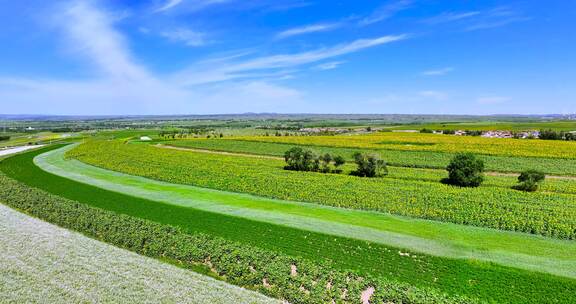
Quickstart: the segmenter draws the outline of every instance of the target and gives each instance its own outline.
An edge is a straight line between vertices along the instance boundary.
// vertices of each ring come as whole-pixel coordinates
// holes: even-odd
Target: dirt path
[[[275,156],[252,154],[248,153],[234,152],[230,152],[214,150],[193,148],[178,147],[169,145],[157,144],[156,147],[176,150],[197,152],[202,153],[216,154],[220,155],[239,156],[256,158],[263,159],[284,160],[284,158]],[[494,171],[485,172],[486,175],[491,176],[513,177],[517,177],[520,175],[517,173],[501,172]],[[546,178],[551,179],[572,180],[576,181],[576,176],[566,176],[550,175],[546,175]],[[436,170],[441,170],[440,168]]]

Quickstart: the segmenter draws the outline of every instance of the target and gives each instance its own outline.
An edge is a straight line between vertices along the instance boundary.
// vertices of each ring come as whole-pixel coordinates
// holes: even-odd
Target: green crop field
[[[441,152],[427,151],[407,151],[352,148],[334,147],[318,145],[303,145],[299,146],[308,147],[320,153],[330,153],[345,156],[350,162],[352,154],[363,151],[377,153],[391,165],[407,167],[438,168],[443,168],[447,165],[454,154]],[[206,139],[169,141],[164,144],[180,147],[244,153],[277,156],[283,156],[284,152],[296,144],[290,143],[283,143],[255,141],[248,138],[243,140],[235,139]],[[484,160],[488,170],[506,172],[519,172],[530,168],[537,169],[550,174],[565,175],[576,175],[576,159],[541,158],[533,157],[529,158],[502,156],[480,155]]]
[[[115,141],[92,141],[81,145],[69,152],[67,156],[104,168],[166,181],[237,192],[241,192],[282,199],[311,202],[338,207],[382,211],[402,215],[531,233],[570,239],[576,238],[576,195],[560,193],[525,193],[500,187],[465,189],[450,186],[435,182],[387,178],[369,180],[347,175],[325,174],[287,171],[282,169],[283,161],[249,157],[222,155],[165,149],[144,145],[133,145]]]
[[[195,271],[291,303],[357,303],[370,292],[370,303],[548,303],[572,303],[576,288],[576,161],[572,149],[573,141],[507,140],[407,133],[385,133],[325,136],[260,136],[270,129],[237,128],[216,125],[197,134],[187,128],[127,129],[83,133],[81,140],[70,138],[71,145],[52,145],[0,159],[0,202],[44,220],[125,249],[182,267],[179,272]],[[485,181],[477,188],[464,188],[442,184],[441,180],[448,176],[445,168],[455,154],[462,151],[473,152],[486,163]],[[345,157],[340,174],[285,170],[284,152],[295,146]],[[389,164],[387,175],[373,178],[353,176],[356,165],[352,154],[357,152],[376,153]],[[538,169],[548,174],[535,193],[511,189],[517,184],[518,174],[527,169]],[[24,300],[39,292],[32,288],[27,294],[10,292],[11,298]],[[141,135],[151,137],[152,141],[140,140]],[[219,131],[228,132],[221,139]]]
[[[336,269],[351,269],[361,274],[394,279],[422,287],[431,287],[455,295],[464,295],[491,301],[501,302],[504,298],[511,303],[539,303],[554,294],[570,294],[576,285],[572,279],[568,279],[470,260],[450,259],[409,252],[404,255],[402,250],[369,242],[337,237],[254,221],[212,213],[208,213],[192,208],[164,204],[100,189],[50,174],[33,165],[32,158],[44,151],[34,151],[3,160],[0,167],[4,173],[26,184],[91,206],[182,228],[189,233],[202,232],[273,251],[315,261],[328,261]],[[19,192],[8,191],[3,194],[5,198],[9,198]],[[564,299],[557,297],[559,302],[569,302],[570,296]],[[509,285],[510,281],[523,283],[516,285]],[[541,284],[542,288],[536,290],[532,287]]]

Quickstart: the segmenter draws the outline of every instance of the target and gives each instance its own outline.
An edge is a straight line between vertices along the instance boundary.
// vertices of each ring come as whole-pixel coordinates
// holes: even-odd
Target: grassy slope
[[[316,145],[309,147],[316,151],[323,153],[330,153],[344,156],[350,161],[354,153],[360,151],[368,151],[380,154],[390,165],[406,167],[445,168],[453,155],[452,153],[437,152],[431,151],[412,151],[378,150],[352,148],[332,147]],[[484,159],[487,169],[492,171],[513,172],[519,172],[526,169],[538,169],[549,174],[566,175],[576,175],[576,160],[552,158],[527,158],[515,157],[482,155],[481,158]],[[294,146],[294,144],[251,141],[244,140],[226,139],[219,140],[213,139],[199,139],[195,140],[179,140],[168,142],[168,144],[175,146],[245,153],[279,156],[283,156],[285,151]]]
[[[320,206],[312,204],[275,200],[184,185],[166,183],[136,176],[132,176],[91,166],[75,160],[64,160],[64,153],[73,146],[69,146],[37,156],[34,161],[39,167],[51,173],[105,189],[161,202],[285,225],[312,231],[371,241],[433,255],[460,258],[471,258],[494,262],[504,265],[547,272],[576,278],[576,242],[562,241],[522,234],[437,222],[405,218],[381,213],[360,211]]]
[[[0,243],[2,247],[0,251],[0,285],[1,302],[24,303],[70,303],[93,302],[109,303],[113,302],[200,303],[279,303],[279,301],[267,298],[255,292],[248,291],[181,268],[163,263],[95,240],[22,214],[0,204]]]
[[[475,261],[454,260],[423,255],[399,256],[397,249],[376,244],[315,233],[196,210],[189,208],[164,204],[108,191],[50,174],[33,165],[32,158],[42,152],[35,151],[1,161],[0,169],[8,175],[28,185],[39,188],[58,195],[104,209],[180,227],[187,231],[205,232],[233,240],[272,250],[313,260],[332,260],[335,268],[352,269],[361,273],[392,278],[419,286],[431,286],[452,294],[458,294],[481,298],[491,302],[526,303],[539,303],[553,301],[559,303],[569,303],[573,300],[571,295],[576,294],[576,284],[574,280],[536,273],[523,271]]]
[[[509,189],[495,188],[480,188],[466,189],[444,185],[436,182],[381,178],[368,179],[345,175],[326,174],[283,170],[284,161],[247,157],[219,155],[164,149],[142,145],[123,144],[117,141],[102,142],[94,140],[69,151],[67,155],[96,166],[129,174],[175,183],[187,184],[214,189],[246,193],[273,198],[309,202],[338,207],[386,212],[400,215],[515,231],[565,238],[576,238],[576,196],[556,193],[525,193]]]

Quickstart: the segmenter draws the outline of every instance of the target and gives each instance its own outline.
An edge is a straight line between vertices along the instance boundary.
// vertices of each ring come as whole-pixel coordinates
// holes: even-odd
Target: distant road
[[[30,145],[28,146],[23,146],[11,148],[0,150],[0,156],[4,156],[7,155],[21,152],[32,149],[41,147],[44,145]]]

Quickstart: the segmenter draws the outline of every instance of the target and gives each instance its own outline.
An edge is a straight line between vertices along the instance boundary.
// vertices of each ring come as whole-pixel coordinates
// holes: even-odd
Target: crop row
[[[368,151],[380,154],[390,165],[406,167],[427,168],[445,168],[454,154],[450,153],[429,151],[378,150],[374,149],[332,147],[316,145],[306,145],[319,153],[330,153],[336,155],[342,155],[350,161],[353,154],[360,151]],[[537,169],[549,174],[566,175],[576,175],[576,160],[571,159],[500,156],[479,155],[485,162],[487,170],[507,172],[520,172],[527,169]],[[227,139],[209,140],[205,139],[185,140],[179,140],[168,142],[169,145],[183,147],[254,154],[281,156],[289,149],[295,144],[286,143],[255,141],[251,138],[242,140],[234,139]]]
[[[347,289],[350,297],[355,297],[368,286],[376,286],[375,302],[384,302],[387,298],[396,303],[419,303],[450,302],[429,287],[453,295],[462,295],[491,302],[526,303],[541,303],[552,297],[559,303],[570,303],[572,294],[576,293],[576,281],[540,273],[536,273],[470,260],[456,260],[418,254],[405,250],[372,243],[311,232],[145,200],[83,184],[42,171],[32,163],[32,157],[44,151],[34,151],[12,157],[0,163],[0,169],[19,183],[0,175],[0,201],[8,202],[17,208],[69,228],[73,228],[106,241],[152,256],[167,256],[185,264],[205,264],[233,283],[254,288],[273,296],[290,299],[295,303],[326,302],[332,297],[338,302],[338,291],[331,289],[329,296],[319,282],[328,276],[333,285]],[[363,282],[349,281],[353,286],[337,285],[341,273],[351,277],[364,277]],[[72,206],[53,205],[56,197],[43,191],[58,195],[58,201],[65,201]],[[291,277],[291,265],[295,265],[297,273],[296,277]],[[154,227],[171,233],[158,235]],[[99,212],[82,215],[85,209]],[[195,252],[201,253],[193,259],[188,257]],[[172,243],[175,237],[172,233],[176,233],[180,241]],[[74,203],[62,198],[82,202]],[[31,186],[45,191],[35,190]]]
[[[87,163],[108,169],[170,182],[252,194],[268,197],[317,203],[340,207],[380,211],[421,218],[538,234],[568,239],[576,239],[576,201],[574,195],[554,193],[523,193],[514,190],[494,187],[468,189],[449,186],[434,182],[381,178],[365,179],[352,176],[288,171],[282,169],[283,161],[275,160],[164,149],[146,145],[133,145],[115,141],[93,141],[80,145],[66,154]]]
[[[453,153],[460,152],[469,152],[487,155],[529,157],[537,157],[571,159],[576,159],[576,142],[511,139],[507,138],[488,138],[468,136],[460,136],[436,134],[383,132],[366,135],[309,136],[251,137],[246,137],[242,139],[269,142],[275,142],[295,144],[327,146],[335,147],[379,149],[406,151],[429,151]]]

